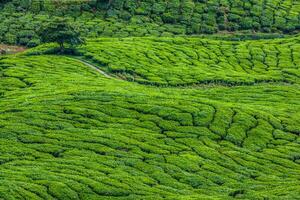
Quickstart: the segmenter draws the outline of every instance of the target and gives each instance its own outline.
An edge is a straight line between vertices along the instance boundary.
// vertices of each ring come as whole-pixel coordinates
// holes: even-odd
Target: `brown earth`
[[[26,50],[26,48],[21,46],[14,46],[2,44],[0,44],[0,55],[8,54],[12,54],[22,52]]]

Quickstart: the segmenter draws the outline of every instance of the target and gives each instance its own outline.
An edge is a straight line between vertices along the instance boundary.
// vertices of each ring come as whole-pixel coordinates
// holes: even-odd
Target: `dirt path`
[[[105,72],[93,65],[85,61],[75,57],[68,57],[75,60],[76,60],[81,63],[93,69],[94,70],[95,70],[99,73],[107,78],[111,78],[109,79],[113,78],[113,77],[109,75]]]

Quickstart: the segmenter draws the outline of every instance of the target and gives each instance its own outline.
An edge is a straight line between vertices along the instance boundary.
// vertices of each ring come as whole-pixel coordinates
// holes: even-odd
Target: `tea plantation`
[[[4,57],[0,60],[1,71],[0,124],[1,151],[0,160],[0,196],[4,199],[235,199],[297,199],[300,194],[300,132],[299,69],[298,54],[285,51],[284,46],[290,46],[296,51],[299,41],[293,38],[276,41],[243,42],[236,45],[241,53],[244,45],[260,50],[264,47],[275,50],[266,52],[274,57],[270,70],[260,69],[266,80],[272,80],[272,70],[279,71],[276,75],[283,78],[275,83],[260,83],[247,85],[203,84],[188,88],[160,87],[131,82],[117,78],[106,78],[95,70],[82,63],[76,58],[46,55],[29,56],[35,49],[23,54]],[[203,44],[207,54],[222,59],[214,54],[219,49],[213,49],[214,45],[219,45],[222,49],[232,47],[232,43],[201,39],[184,40],[181,50],[174,39],[166,38],[157,40],[137,38],[124,40],[100,39],[89,42],[79,50],[88,49],[97,41],[101,44],[105,43],[106,49],[95,46],[100,55],[112,62],[116,62],[127,57],[128,63],[134,63],[129,52],[135,52],[132,47],[141,48],[134,70],[145,70],[138,65],[140,60],[148,59],[153,65],[145,65],[149,72],[155,72],[155,60],[162,61],[158,56],[161,48],[166,49],[166,56],[181,54],[181,62],[195,62],[195,69],[201,68],[191,56],[199,50],[190,51],[189,44],[194,42]],[[237,71],[237,78],[245,81],[260,75],[250,65],[247,73]],[[151,73],[159,80],[166,81],[164,69],[168,69],[173,61],[161,62],[161,73]],[[216,75],[225,80],[230,74],[227,68],[220,67]],[[282,53],[286,55],[286,66],[281,66],[279,61]],[[148,52],[153,54],[148,57],[142,52],[147,45],[153,48]],[[105,51],[113,48],[113,44],[120,46],[109,54]],[[234,53],[226,58],[229,60],[242,55]],[[174,66],[174,72],[170,77],[175,79],[179,74]],[[182,75],[187,77],[189,73],[183,66]],[[170,43],[174,44],[174,51],[167,51]],[[281,45],[283,53],[277,49],[276,42]],[[128,46],[128,55],[123,52],[124,46]],[[195,70],[194,74],[201,75],[202,71]],[[152,44],[159,41],[160,45]],[[251,55],[248,51],[244,55]]]
[[[78,200],[231,200],[236,199],[259,200],[296,200],[300,198],[300,0],[143,0],[76,0],[72,1],[16,0],[1,0],[0,6],[0,200]],[[46,24],[50,27],[54,36],[40,33]],[[65,41],[59,41],[62,31]],[[43,29],[44,33],[49,33],[47,29]],[[73,45],[74,36],[77,44]]]
[[[248,1],[238,0],[141,0],[76,0],[68,1],[46,0],[2,0],[0,3],[0,41],[9,44],[16,44],[25,45],[30,47],[39,45],[41,43],[38,31],[39,27],[47,21],[55,16],[62,16],[67,19],[78,27],[83,35],[90,37],[104,36],[109,37],[148,36],[162,36],[167,37],[179,35],[209,34],[223,32],[240,32],[250,34],[255,33],[257,38],[258,33],[277,34],[291,34],[299,32],[300,28],[300,4],[299,0],[252,0]],[[263,34],[259,37],[271,37]]]
[[[264,82],[280,82],[292,84],[299,80],[300,50],[300,36],[281,39],[235,42],[219,40],[192,38],[146,38],[104,39],[98,39],[89,41],[79,52],[86,57],[85,58],[103,66],[108,72],[113,73],[122,78],[129,80],[147,84],[179,86],[185,85],[214,83],[215,84],[238,85],[249,85]]]

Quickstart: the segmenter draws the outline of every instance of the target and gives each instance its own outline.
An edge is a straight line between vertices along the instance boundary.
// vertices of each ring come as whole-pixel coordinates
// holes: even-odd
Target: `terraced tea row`
[[[0,3],[0,43],[25,45],[30,47],[39,45],[41,42],[41,38],[37,30],[50,19],[57,15],[67,19],[79,28],[81,33],[85,36],[94,37],[104,36],[109,37],[148,36],[161,36],[168,37],[176,35],[211,34],[221,32],[246,32],[257,37],[257,32],[272,33],[295,33],[299,32],[300,26],[300,7],[299,0],[253,0],[249,1],[237,0],[145,0],[125,0],[103,1],[93,0],[85,1],[58,1],[24,0],[20,1],[14,0],[6,0]]]
[[[253,41],[233,42],[228,41],[193,38],[150,38],[100,39],[88,41],[87,45],[81,48],[80,52],[88,59],[103,67],[106,71],[114,74],[119,77],[130,81],[134,81],[145,84],[180,86],[199,84],[206,84],[210,83],[214,84],[233,85],[251,85],[256,83],[269,82],[279,82],[293,84],[299,80],[300,46],[300,38],[298,36],[284,39]]]
[[[298,85],[239,86],[229,90],[223,87],[206,88],[202,90],[186,89],[159,88],[141,85],[116,79],[108,79],[81,63],[63,56],[18,56],[0,59],[1,88],[0,105],[0,141],[1,145],[0,166],[0,198],[39,199],[197,199],[232,199],[237,198],[252,199],[267,198],[274,199],[278,198],[295,199],[299,197],[300,173],[299,123],[293,119],[297,117],[300,106]],[[268,95],[274,97],[273,104],[261,100]],[[281,109],[275,109],[277,104]],[[267,91],[261,93],[262,88]]]
[[[279,29],[280,30],[289,30],[291,31],[299,27],[299,17],[300,5],[298,1],[288,0],[267,0],[263,1],[259,0],[244,1],[236,0],[226,0],[222,1],[218,0],[199,1],[195,0],[189,0],[179,1],[175,0],[171,1],[164,1],[158,0],[141,2],[137,0],[130,1],[113,1],[110,9],[108,13],[109,16],[127,19],[131,19],[133,21],[149,21],[148,18],[152,21],[160,23],[167,23],[187,26],[185,32],[190,33],[212,33],[219,30],[226,30],[231,31],[252,29],[253,30],[260,30],[267,31]]]

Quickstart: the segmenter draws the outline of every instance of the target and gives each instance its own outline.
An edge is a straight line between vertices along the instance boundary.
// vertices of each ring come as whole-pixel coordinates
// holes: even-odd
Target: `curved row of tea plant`
[[[235,0],[186,0],[182,1],[176,0],[167,1],[163,0],[149,0],[145,1],[133,0],[127,1],[123,0],[103,1],[62,1],[18,0],[7,0],[0,4],[0,42],[11,44],[18,44],[30,46],[36,46],[40,44],[40,38],[37,32],[38,28],[46,21],[56,16],[61,16],[66,18],[79,28],[83,35],[91,37],[104,36],[124,37],[133,36],[168,36],[177,35],[208,34],[216,33],[222,31],[228,31],[232,32],[241,31],[246,31],[255,35],[259,32],[272,33],[276,32],[281,33],[290,33],[299,32],[300,24],[300,5],[298,1],[292,0],[253,0],[249,1]]]
[[[79,51],[87,59],[94,62],[108,71],[124,79],[146,84],[165,85],[179,86],[182,85],[205,84],[209,83],[229,85],[249,85],[264,82],[279,82],[292,84],[298,81],[300,76],[299,72],[300,60],[300,36],[287,38],[270,40],[254,40],[238,42],[197,38],[138,38],[112,39],[110,38],[89,40]]]
[[[271,85],[243,86],[230,88],[218,87],[186,90],[145,86],[116,79],[107,79],[85,65],[70,58],[59,56],[11,56],[0,60],[0,174],[0,198],[7,199],[165,199],[232,199],[236,198],[251,199],[297,199],[300,195],[300,117],[298,112],[300,108],[298,85]]]
[[[186,32],[190,34],[193,33],[212,33],[221,30],[235,31],[238,30],[259,30],[269,32],[279,30],[290,32],[299,28],[300,5],[298,1],[288,0],[267,0],[263,1],[259,0],[244,1],[238,0],[226,0],[222,1],[218,0],[183,0],[185,1],[174,0],[170,1],[154,0],[145,1],[141,2],[137,0],[131,0],[129,1],[113,1],[111,7],[108,11],[107,15],[111,17],[115,17],[137,21],[142,20],[147,21],[152,20],[159,23],[182,24],[186,26]]]

